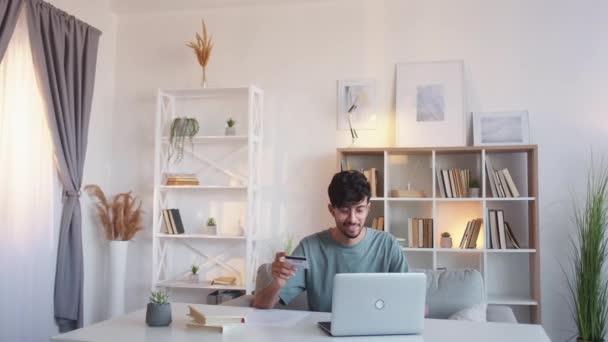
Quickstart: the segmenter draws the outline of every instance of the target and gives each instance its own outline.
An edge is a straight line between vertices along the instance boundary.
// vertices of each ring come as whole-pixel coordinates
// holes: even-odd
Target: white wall
[[[111,188],[112,132],[112,114],[114,99],[114,75],[116,51],[116,17],[110,9],[110,0],[97,1],[89,0],[50,0],[51,4],[101,30],[103,34],[100,38],[94,93],[91,114],[87,155],[84,171],[83,184],[97,184],[111,192]],[[105,319],[105,313],[107,302],[107,293],[105,287],[105,269],[107,249],[106,244],[92,209],[90,200],[87,195],[82,195],[81,200],[83,222],[82,223],[84,267],[84,321],[85,325]],[[58,234],[58,221],[55,226]],[[60,216],[60,211],[57,215],[59,222]]]
[[[378,130],[361,132],[363,145],[388,145],[393,142],[394,68],[397,62],[461,59],[465,61],[468,111],[529,109],[533,142],[539,144],[540,218],[544,326],[553,340],[564,340],[571,335],[570,315],[562,297],[566,292],[559,262],[565,262],[568,232],[571,226],[570,189],[582,185],[591,145],[597,154],[606,152],[608,124],[602,115],[608,101],[602,94],[608,89],[608,69],[604,66],[608,56],[605,34],[608,24],[604,18],[608,5],[600,1],[513,0],[509,1],[462,0],[457,2],[445,0],[337,0],[316,3],[119,15],[117,31],[116,98],[112,130],[113,152],[99,146],[99,154],[112,157],[112,182],[116,190],[133,190],[144,198],[150,222],[152,188],[154,95],[156,88],[196,87],[199,83],[200,71],[193,55],[184,45],[200,27],[200,20],[203,16],[216,41],[208,72],[210,86],[233,86],[254,83],[265,89],[264,183],[266,187],[264,222],[280,232],[291,232],[299,238],[327,227],[331,222],[326,212],[326,187],[335,167],[335,148],[349,144],[347,132],[336,132],[336,79],[374,78],[377,82],[381,114]],[[138,237],[130,257],[129,309],[143,307],[151,276],[150,231]],[[91,144],[89,158],[102,159]],[[107,179],[106,173],[88,164],[99,173],[99,179]]]

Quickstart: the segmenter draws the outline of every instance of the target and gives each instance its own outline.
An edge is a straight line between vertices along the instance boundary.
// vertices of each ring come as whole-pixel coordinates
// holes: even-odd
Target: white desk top
[[[319,321],[328,321],[331,314],[312,312],[295,326],[287,327],[249,326],[245,323],[243,326],[222,334],[201,329],[187,327],[186,323],[191,320],[187,315],[187,304],[179,303],[172,303],[172,324],[168,327],[148,327],[145,323],[145,309],[140,310],[108,321],[104,321],[81,329],[52,337],[53,342],[96,341],[129,342],[148,341],[152,342],[161,341],[207,341],[249,341],[253,342],[262,341],[333,341],[341,339],[330,337],[315,324]],[[468,322],[447,320],[425,319],[424,336],[391,336],[349,337],[348,340],[354,340],[363,342],[370,341],[466,341],[470,342],[481,341],[505,342],[516,341],[520,342],[531,341],[537,342],[550,341],[542,327],[538,325],[518,324]],[[205,313],[223,315],[245,315],[255,309],[240,307],[205,305],[193,304]]]

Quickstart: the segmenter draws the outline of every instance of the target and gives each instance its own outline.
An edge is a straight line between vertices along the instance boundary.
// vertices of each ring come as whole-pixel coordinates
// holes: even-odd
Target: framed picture
[[[473,113],[474,145],[501,145],[528,144],[530,140],[529,133],[529,120],[527,111],[514,111],[510,112],[499,112]]]
[[[376,88],[374,80],[345,80],[343,81],[338,81],[337,98],[338,96],[337,121],[337,126],[338,130],[360,129],[376,129]],[[349,124],[349,118],[351,119],[352,127]]]
[[[465,127],[463,61],[446,61],[444,62],[407,63],[396,64],[396,136],[397,146],[413,147],[430,146],[466,146],[466,131]]]

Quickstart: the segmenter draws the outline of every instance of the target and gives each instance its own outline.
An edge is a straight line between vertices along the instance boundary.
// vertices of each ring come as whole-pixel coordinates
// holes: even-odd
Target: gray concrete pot
[[[146,324],[153,327],[168,326],[172,322],[171,309],[170,303],[160,304],[148,303],[146,313]]]

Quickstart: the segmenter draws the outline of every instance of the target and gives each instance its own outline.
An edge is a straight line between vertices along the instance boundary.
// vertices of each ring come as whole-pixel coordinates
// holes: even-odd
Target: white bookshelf
[[[418,148],[342,148],[337,150],[338,168],[344,165],[352,169],[379,169],[379,183],[378,196],[371,199],[371,209],[366,223],[368,227],[375,216],[384,216],[384,229],[397,237],[407,239],[407,219],[413,217],[433,219],[433,244],[431,248],[402,248],[412,269],[471,268],[479,270],[483,277],[489,304],[508,305],[514,308],[520,322],[541,323],[540,290],[540,267],[538,233],[537,145],[515,146],[448,147]],[[467,221],[481,217],[486,223],[489,209],[503,210],[520,244],[521,249],[489,249],[487,228],[483,224],[475,249],[458,249]],[[440,193],[437,180],[437,170],[452,168],[470,169],[472,175],[480,184],[480,198],[443,198]],[[485,165],[486,158],[490,159],[495,169],[508,168],[520,193],[520,198],[496,198],[491,196]],[[426,197],[414,198],[389,197],[392,189],[407,189],[409,184],[410,189],[424,191]],[[453,248],[440,248],[440,234],[446,231],[452,235]]]
[[[153,215],[152,288],[180,289],[188,291],[240,290],[250,293],[254,290],[255,272],[258,262],[258,247],[254,237],[263,234],[259,230],[260,180],[263,91],[253,86],[234,88],[158,89],[156,114]],[[196,117],[201,127],[193,140],[185,142],[183,159],[179,164],[168,160],[169,130],[172,120],[181,116]],[[185,234],[167,234],[162,217],[162,209],[178,208],[184,226]],[[201,185],[193,186],[168,186],[163,184],[165,173],[181,173],[195,173]],[[211,280],[220,276],[233,276],[237,278],[237,284],[229,286],[210,285]],[[217,235],[205,234],[203,229],[209,216],[217,221]],[[191,264],[199,265],[200,282],[192,282],[186,278]],[[225,136],[224,131],[228,117],[236,120],[236,135]],[[204,299],[204,294],[195,293],[196,297]]]

